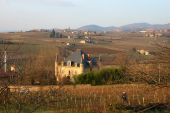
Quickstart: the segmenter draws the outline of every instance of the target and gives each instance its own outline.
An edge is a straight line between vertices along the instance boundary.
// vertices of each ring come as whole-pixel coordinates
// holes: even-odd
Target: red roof
[[[0,71],[0,78],[6,78],[14,76],[16,76],[16,73],[10,72],[5,72],[1,70]]]

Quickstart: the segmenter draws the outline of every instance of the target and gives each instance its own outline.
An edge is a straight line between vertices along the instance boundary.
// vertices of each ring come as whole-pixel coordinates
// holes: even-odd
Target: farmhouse
[[[84,73],[88,71],[91,71],[94,66],[95,68],[96,62],[95,58],[91,58],[91,56],[90,55],[86,53],[81,50],[78,50],[72,53],[72,54],[62,61],[58,61],[58,55],[57,55],[55,63],[55,75],[57,79],[57,81],[61,81],[64,77],[70,78],[70,79],[77,75]]]

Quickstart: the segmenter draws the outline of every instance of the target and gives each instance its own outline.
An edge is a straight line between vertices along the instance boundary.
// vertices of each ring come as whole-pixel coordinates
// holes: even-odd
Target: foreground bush
[[[79,84],[84,84],[99,85],[108,84],[121,83],[125,83],[127,79],[124,73],[124,70],[122,69],[116,69],[109,68],[96,72],[90,72],[76,76],[74,78],[76,83]]]

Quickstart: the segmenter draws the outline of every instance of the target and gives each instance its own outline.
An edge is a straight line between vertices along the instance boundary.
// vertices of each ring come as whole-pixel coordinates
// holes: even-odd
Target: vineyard
[[[97,86],[84,85],[66,86],[59,87],[57,86],[50,86],[46,87],[42,86],[23,87],[18,90],[8,92],[8,99],[6,94],[4,101],[2,98],[0,108],[2,113],[127,113],[134,112],[134,109],[126,109],[121,105],[125,105],[124,104],[121,97],[122,96],[122,92],[126,92],[128,97],[128,103],[126,103],[126,106],[147,106],[148,104],[152,104],[161,103],[167,105],[162,108],[156,110],[160,111],[158,110],[163,110],[163,113],[168,113],[169,109],[170,97],[170,88],[167,86],[154,86],[143,84],[126,84],[122,85]],[[1,96],[3,98],[3,94],[1,89]],[[11,87],[17,89],[20,87]]]

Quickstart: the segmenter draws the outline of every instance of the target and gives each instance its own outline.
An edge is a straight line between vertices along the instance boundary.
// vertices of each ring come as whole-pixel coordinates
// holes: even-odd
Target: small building
[[[86,41],[85,40],[81,40],[80,43],[81,44],[86,44]]]
[[[161,33],[157,32],[145,32],[145,37],[152,37],[150,38],[155,37],[161,37],[163,35]]]
[[[84,35],[88,35],[90,33],[88,32],[84,32]]]
[[[68,46],[70,46],[70,43],[65,44]]]
[[[137,50],[138,53],[142,55],[146,55],[146,56],[150,55],[149,51],[148,51],[141,49],[142,50]]]
[[[93,67],[95,67],[96,63],[96,62],[95,58],[91,58],[89,54],[86,53],[81,50],[78,50],[72,53],[72,54],[62,61],[58,61],[58,55],[55,62],[55,75],[57,79],[57,81],[61,81],[64,77],[67,77],[71,79],[72,78],[77,75],[84,73],[88,71],[92,71]]]
[[[11,65],[10,70],[12,72],[16,72],[16,66],[15,65]]]

